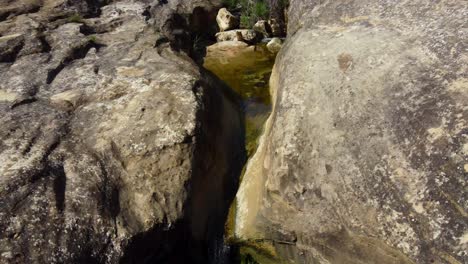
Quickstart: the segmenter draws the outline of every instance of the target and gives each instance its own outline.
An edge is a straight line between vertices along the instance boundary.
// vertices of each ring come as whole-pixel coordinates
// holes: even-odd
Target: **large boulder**
[[[239,27],[239,20],[233,15],[225,8],[221,8],[218,12],[216,19],[220,31],[225,31],[235,29]]]
[[[282,40],[280,38],[274,37],[276,38],[272,38],[266,45],[268,50],[273,53],[277,53],[281,50],[282,46]]]
[[[468,139],[467,135],[468,59],[466,54],[467,32],[461,29],[466,22],[467,5],[461,1],[440,1],[436,3],[423,0],[408,1],[362,0],[313,1],[293,0],[290,5],[288,38],[278,56],[271,80],[274,107],[255,155],[250,161],[237,196],[236,235],[248,243],[272,243],[277,255],[297,263],[467,263],[468,230],[467,211]]]
[[[164,46],[168,41],[173,49],[178,50],[183,50],[188,54],[193,56],[192,50],[198,43],[193,43],[194,37],[200,40],[204,40],[201,38],[211,38],[218,30],[215,22],[217,13],[220,6],[220,0],[174,0],[170,1],[150,0],[145,0],[153,3],[151,6],[147,7],[144,13],[146,19],[150,20],[154,27],[162,35],[155,46]]]
[[[217,54],[214,56],[222,57],[228,54],[236,53],[240,51],[244,50],[250,46],[247,43],[239,41],[224,41],[222,42],[218,42],[214,44],[207,47],[207,52],[209,53],[213,53]]]
[[[255,30],[245,29],[239,29],[237,30],[233,30],[222,32],[220,32],[215,35],[218,42],[229,41],[240,41],[245,42],[249,44],[254,44],[262,40],[262,35],[256,31]]]
[[[221,83],[198,67],[176,41],[180,35],[190,35],[195,13],[210,12],[211,1],[175,1],[150,7],[143,1],[116,1],[99,7],[99,12],[85,13],[86,1],[55,1],[46,1],[40,10],[18,16],[12,15],[0,23],[0,43],[12,43],[10,48],[0,44],[3,60],[0,64],[0,212],[0,263],[138,263],[167,261],[171,263],[204,263],[212,241],[218,241],[224,226],[224,218],[233,195],[244,157],[242,116],[236,98]],[[193,43],[183,43],[185,48]]]
[[[272,36],[272,30],[268,21],[264,20],[258,20],[253,27],[253,31],[254,30],[260,33],[265,37],[267,38]]]

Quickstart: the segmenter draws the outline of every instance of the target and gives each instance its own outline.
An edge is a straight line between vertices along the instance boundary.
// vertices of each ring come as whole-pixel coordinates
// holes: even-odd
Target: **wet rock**
[[[282,47],[282,40],[279,38],[275,38],[277,37],[273,38],[267,43],[267,47],[270,52],[274,53],[278,53]]]
[[[218,42],[229,41],[241,41],[249,44],[253,44],[257,43],[262,39],[262,35],[258,33],[258,32],[254,30],[244,29],[240,29],[236,30],[232,30],[223,32],[220,32],[216,34],[216,38]]]
[[[194,13],[211,13],[214,6],[213,1],[174,1],[164,4],[125,0],[112,2],[95,10],[85,1],[45,1],[38,12],[9,17],[0,23],[2,37],[0,54],[15,54],[0,64],[0,191],[0,263],[140,263],[164,259],[176,262],[205,261],[210,241],[221,234],[227,209],[232,199],[244,158],[242,117],[237,97],[216,79],[199,68],[189,56],[189,51],[180,47],[192,46],[191,42],[177,43],[180,35],[191,35],[196,30]],[[75,19],[69,19],[69,14],[76,14]]]
[[[235,29],[239,27],[239,20],[233,15],[225,8],[221,8],[218,12],[216,19],[217,22],[220,29],[220,31],[225,31]]]
[[[236,235],[244,240],[272,241],[278,255],[298,263],[465,263],[467,259],[466,180],[467,118],[466,104],[468,87],[466,75],[468,63],[463,51],[468,36],[458,30],[466,20],[466,5],[458,1],[439,1],[437,8],[426,1],[336,1],[328,2],[296,0],[290,4],[288,38],[280,52],[270,81],[274,105],[258,150],[249,164],[237,197]]]

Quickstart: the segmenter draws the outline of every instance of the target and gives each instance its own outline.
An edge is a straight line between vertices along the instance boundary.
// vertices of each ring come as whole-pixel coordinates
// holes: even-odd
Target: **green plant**
[[[241,15],[240,18],[240,26],[243,28],[251,28],[252,26],[252,21],[250,16],[246,15]]]
[[[240,20],[241,24],[241,27],[246,28],[252,28],[255,23],[259,20],[268,19],[269,15],[269,8],[266,0],[258,0],[254,1],[246,0],[240,0],[241,12],[241,16]]]
[[[258,264],[258,262],[249,254],[241,256],[241,264]]]
[[[264,19],[268,18],[269,13],[269,9],[267,4],[265,2],[261,1],[259,2],[257,2],[254,7],[254,14],[256,18],[259,18]]]
[[[82,23],[83,21],[83,17],[80,15],[75,13],[75,14],[72,15],[67,19],[69,23]]]
[[[93,43],[96,43],[97,39],[95,35],[90,35],[89,37],[88,35],[88,40]]]
[[[239,0],[222,0],[222,4],[227,8],[229,9],[233,9],[237,8],[239,4]]]
[[[240,21],[241,27],[246,28],[252,28],[255,23],[259,20],[268,19],[269,15],[269,6],[267,2],[269,0],[223,0],[222,2],[225,7],[230,10],[240,10]],[[281,1],[287,1],[283,0]]]

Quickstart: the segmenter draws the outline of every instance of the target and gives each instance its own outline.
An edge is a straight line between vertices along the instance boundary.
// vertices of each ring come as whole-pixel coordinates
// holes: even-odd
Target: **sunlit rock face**
[[[0,1],[0,263],[140,263],[164,259],[181,263],[187,259],[203,260],[207,241],[221,232],[226,211],[231,201],[244,158],[243,124],[237,98],[215,79],[202,72],[189,56],[192,43],[184,37],[202,28],[209,14],[216,14],[217,1],[86,1]]]
[[[235,29],[239,26],[239,20],[233,15],[225,8],[221,8],[218,12],[216,19],[220,31],[225,31]]]
[[[236,234],[241,240],[272,241],[279,256],[300,263],[467,263],[467,195],[466,191],[468,142],[467,118],[468,80],[467,72],[468,58],[466,54],[467,32],[463,30],[468,7],[460,1],[329,1],[291,0],[289,12],[288,38],[278,56],[271,80],[274,107],[256,154],[250,162],[237,196]]]

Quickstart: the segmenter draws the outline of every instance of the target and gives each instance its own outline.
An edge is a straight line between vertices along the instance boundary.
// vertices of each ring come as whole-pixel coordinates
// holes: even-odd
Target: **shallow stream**
[[[237,43],[239,45],[225,45],[229,43],[219,43],[212,46],[208,47],[203,66],[214,74],[228,85],[238,94],[242,97],[242,105],[245,116],[245,143],[247,152],[249,159],[254,154],[257,148],[257,142],[262,133],[264,125],[271,112],[271,99],[270,95],[269,82],[276,55],[268,51],[265,44],[260,44],[256,46],[247,46]],[[255,248],[241,241],[237,241],[233,232],[235,226],[236,202],[234,201],[229,213],[225,228],[225,237],[218,247],[214,263],[218,264],[225,263],[258,263],[252,256],[258,255]]]
[[[245,114],[246,124],[246,147],[249,157],[255,152],[258,138],[261,134],[263,126],[271,111],[271,102],[269,88],[269,80],[276,55],[268,51],[264,43],[256,46],[227,46],[215,45],[208,48],[204,63],[204,67],[212,72],[227,84],[243,98],[243,109]]]

